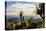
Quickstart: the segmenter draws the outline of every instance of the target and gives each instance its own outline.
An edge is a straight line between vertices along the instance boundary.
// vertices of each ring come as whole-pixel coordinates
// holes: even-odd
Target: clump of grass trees
[[[32,22],[32,19],[31,18],[26,21],[21,22],[21,24],[19,21],[20,25],[16,25],[18,24],[15,22],[6,21],[6,29],[11,30],[22,29],[28,29],[39,28],[44,28],[45,27],[44,24],[44,20],[40,21],[36,23]]]

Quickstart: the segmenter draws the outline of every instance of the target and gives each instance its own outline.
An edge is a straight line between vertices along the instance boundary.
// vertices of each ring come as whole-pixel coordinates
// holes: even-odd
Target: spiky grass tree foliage
[[[40,28],[44,28],[45,27],[45,23],[43,19],[42,21],[37,22],[37,27]]]

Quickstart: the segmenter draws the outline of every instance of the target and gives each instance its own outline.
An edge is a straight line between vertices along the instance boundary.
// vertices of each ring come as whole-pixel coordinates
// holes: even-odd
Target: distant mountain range
[[[13,15],[7,15],[6,18],[8,19],[17,17],[15,18],[21,18],[19,16]]]
[[[20,16],[14,15],[7,15],[6,18],[8,19],[16,17],[20,18]],[[31,17],[35,19],[42,18],[39,16],[23,16],[28,18],[29,17]]]
[[[5,19],[7,19],[11,20],[15,22],[16,20],[16,22],[19,21],[20,21],[20,16],[15,16],[11,15],[13,16],[9,15],[5,17],[7,18]],[[24,18],[25,20],[29,18],[33,18],[35,20],[32,22],[36,22],[41,20],[43,19],[39,16],[24,16]]]

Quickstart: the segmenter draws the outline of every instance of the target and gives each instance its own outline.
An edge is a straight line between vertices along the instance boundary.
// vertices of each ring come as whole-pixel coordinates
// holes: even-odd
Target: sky
[[[7,7],[11,6],[12,5],[17,3],[26,4],[35,4],[35,2],[30,2],[18,1],[7,1]]]
[[[5,0],[8,1],[21,1],[32,2],[45,2],[45,0]]]
[[[36,14],[36,3],[34,2],[27,2],[15,1],[8,1],[7,4],[7,15],[19,15],[21,10],[22,12],[23,10],[23,15],[25,16],[26,15],[31,16],[35,16]]]

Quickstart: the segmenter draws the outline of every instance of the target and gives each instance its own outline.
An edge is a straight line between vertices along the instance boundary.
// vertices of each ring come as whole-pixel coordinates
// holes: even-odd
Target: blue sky
[[[7,8],[12,5],[17,3],[28,4],[35,4],[35,2],[30,2],[18,1],[7,1]]]
[[[16,3],[17,2],[12,1],[8,1],[7,3],[7,7],[8,7]]]

